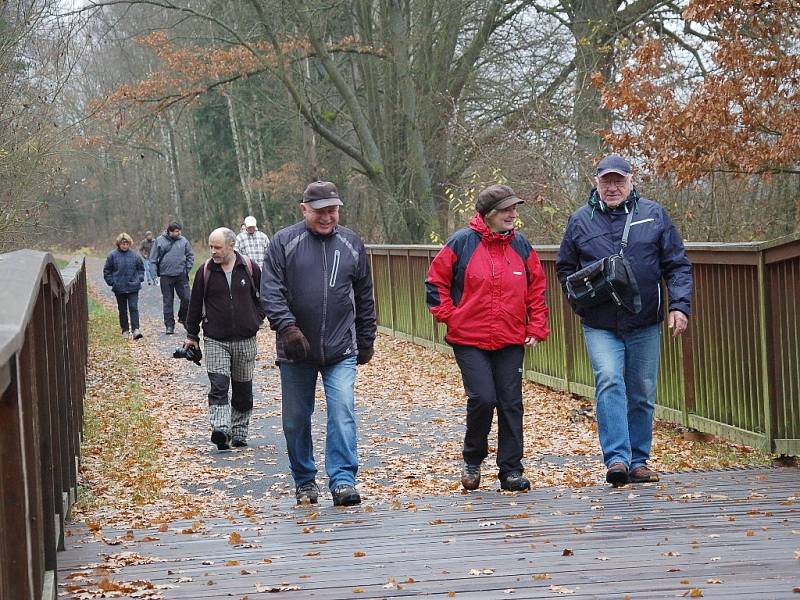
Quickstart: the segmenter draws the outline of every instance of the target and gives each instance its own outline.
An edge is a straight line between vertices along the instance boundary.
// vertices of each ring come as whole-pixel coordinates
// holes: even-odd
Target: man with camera
[[[229,228],[218,228],[209,235],[210,258],[196,273],[190,299],[186,323],[187,336],[184,342],[186,358],[193,360],[199,357],[199,331],[202,323],[207,373],[210,381],[210,390],[208,394],[210,424],[212,428],[211,440],[219,450],[247,446],[249,423],[253,405],[252,380],[257,352],[256,335],[264,316],[259,301],[261,270],[249,257],[243,256],[234,250],[237,235]],[[229,386],[232,390],[229,403],[228,395]]]
[[[265,256],[261,300],[271,326],[277,332],[277,361],[280,370],[282,401],[282,420],[297,502],[317,503],[319,491],[315,478],[317,473],[312,447],[311,418],[314,410],[316,381],[321,374],[327,406],[327,425],[325,464],[334,506],[356,505],[362,500],[354,485],[358,468],[354,389],[357,364],[366,364],[372,358],[376,327],[372,280],[364,243],[354,231],[339,225],[339,207],[343,205],[333,182],[314,182],[307,186],[300,206],[304,220],[276,232]]]
[[[662,297],[661,280],[665,281],[668,294],[668,324],[673,336],[681,335],[687,328],[692,294],[692,269],[681,238],[664,208],[655,201],[640,197],[633,183],[631,164],[621,156],[609,155],[598,162],[595,183],[587,202],[570,216],[556,262],[559,279],[576,314],[581,318],[586,346],[593,367],[595,382],[597,429],[607,471],[606,481],[616,487],[626,484],[658,481],[659,475],[647,466],[651,448],[662,321],[666,302]],[[606,290],[595,287],[576,295],[575,290],[585,283],[569,277],[588,266],[620,253],[622,247],[624,260],[599,263],[624,265],[630,275],[620,279],[627,284],[603,296],[604,301],[597,303],[597,295]],[[602,286],[616,274],[605,273],[594,282]]]

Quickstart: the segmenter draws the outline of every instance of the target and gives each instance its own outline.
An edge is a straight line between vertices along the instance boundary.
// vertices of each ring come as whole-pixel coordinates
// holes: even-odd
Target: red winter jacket
[[[522,234],[514,231],[504,235],[489,230],[479,213],[475,213],[468,227],[455,232],[431,263],[426,280],[428,307],[436,320],[447,324],[446,340],[451,344],[472,346],[486,350],[495,350],[511,345],[523,345],[527,336],[541,341],[545,340],[549,333],[547,322],[548,308],[545,302],[546,279],[537,254]]]

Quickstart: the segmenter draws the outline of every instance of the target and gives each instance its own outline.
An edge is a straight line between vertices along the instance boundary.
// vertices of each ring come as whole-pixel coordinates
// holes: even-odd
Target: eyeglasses
[[[602,180],[598,180],[598,187],[601,187],[609,189],[612,188],[623,189],[628,183],[628,178],[622,180],[616,181],[618,180],[608,180],[606,181]]]

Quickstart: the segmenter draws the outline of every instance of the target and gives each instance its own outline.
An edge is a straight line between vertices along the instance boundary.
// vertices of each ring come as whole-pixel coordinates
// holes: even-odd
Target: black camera
[[[189,346],[187,349],[181,346],[175,349],[172,356],[177,359],[185,359],[191,361],[200,366],[202,357],[202,350],[197,346]]]

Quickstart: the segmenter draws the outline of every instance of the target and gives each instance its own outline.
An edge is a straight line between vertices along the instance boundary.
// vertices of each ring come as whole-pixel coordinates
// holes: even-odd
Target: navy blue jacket
[[[628,212],[634,210],[625,256],[631,264],[641,293],[642,311],[634,315],[618,307],[612,302],[584,310],[575,309],[583,322],[593,328],[609,330],[622,334],[661,322],[664,317],[664,300],[661,293],[661,279],[665,280],[669,297],[669,311],[678,310],[689,316],[693,284],[692,267],[687,257],[682,239],[664,208],[655,201],[639,197],[635,190],[624,203],[614,209],[609,209],[592,190],[588,203],[574,212],[569,219],[556,262],[558,276],[563,288],[568,276],[597,260],[618,252]]]
[[[277,232],[267,250],[262,268],[261,291],[261,302],[272,329],[279,333],[289,326],[296,324],[308,340],[311,352],[306,362],[321,366],[330,365],[357,354],[359,348],[372,348],[376,334],[376,321],[371,274],[366,251],[362,241],[356,233],[344,226],[337,226],[331,234],[323,236],[312,232],[302,221]],[[277,362],[287,361],[279,334],[277,344]]]
[[[110,286],[115,294],[125,294],[138,292],[144,279],[144,269],[142,259],[137,251],[128,250],[123,252],[118,248],[108,254],[103,271],[105,282]]]

